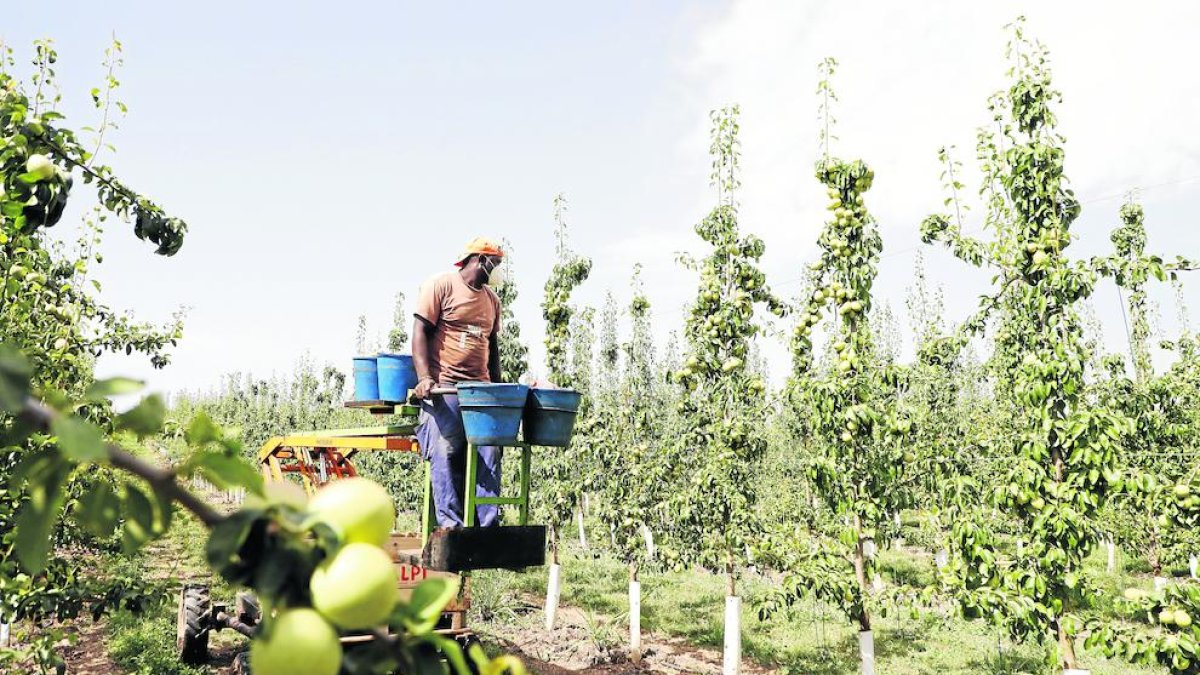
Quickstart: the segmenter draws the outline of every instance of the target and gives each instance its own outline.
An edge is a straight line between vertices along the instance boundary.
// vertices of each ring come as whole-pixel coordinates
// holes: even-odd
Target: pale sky
[[[99,81],[101,52],[114,31],[126,46],[121,96],[130,108],[109,160],[124,179],[190,223],[188,239],[176,258],[159,258],[124,225],[110,221],[100,273],[108,303],[150,320],[166,320],[180,305],[189,307],[184,338],[168,369],[155,372],[137,359],[106,358],[100,371],[143,376],[159,392],[212,387],[224,372],[287,373],[302,355],[349,369],[358,314],[368,315],[372,336],[388,330],[395,291],[413,296],[422,279],[447,268],[465,241],[480,234],[512,241],[520,296],[516,309],[536,367],[543,358],[540,295],[553,257],[552,198],[567,193],[572,246],[595,261],[593,274],[577,294],[579,303],[600,306],[608,289],[625,305],[633,263],[641,262],[660,340],[682,323],[681,305],[695,292],[695,278],[675,263],[675,252],[700,249],[692,227],[715,202],[707,183],[707,111],[736,101],[743,110],[742,227],[765,239],[767,277],[781,295],[795,294],[803,265],[812,260],[826,200],[810,169],[816,156],[816,63],[826,55],[839,59],[836,154],[862,158],[877,170],[868,206],[882,224],[885,249],[877,290],[901,316],[917,250],[919,221],[941,206],[936,149],[955,143],[966,168],[973,167],[975,127],[987,120],[986,97],[1004,83],[1004,24],[1025,13],[1030,31],[1050,47],[1071,179],[1084,205],[1075,255],[1105,253],[1124,191],[1141,187],[1151,251],[1200,256],[1200,233],[1190,215],[1200,210],[1200,81],[1193,74],[1200,61],[1200,6],[1189,2],[804,2],[753,0],[576,3],[506,2],[179,3],[77,0],[46,9],[25,2],[6,9],[0,34],[27,63],[35,37],[56,39],[66,112],[75,126],[93,123],[87,91]],[[961,320],[987,288],[988,275],[928,248],[929,277],[946,288],[948,321]],[[1108,283],[1093,296],[1109,350],[1125,350],[1117,293]],[[1165,338],[1178,331],[1170,288],[1154,288]],[[789,365],[781,340],[764,345],[778,383]],[[1200,308],[1200,279],[1190,279],[1184,289],[1192,308]]]

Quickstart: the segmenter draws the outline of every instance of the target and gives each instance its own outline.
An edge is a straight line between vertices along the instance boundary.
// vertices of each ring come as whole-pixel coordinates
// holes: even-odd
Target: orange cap
[[[464,265],[467,258],[472,255],[487,255],[500,257],[504,256],[503,252],[498,244],[494,241],[483,237],[477,237],[469,242],[455,264],[456,266],[461,267]]]

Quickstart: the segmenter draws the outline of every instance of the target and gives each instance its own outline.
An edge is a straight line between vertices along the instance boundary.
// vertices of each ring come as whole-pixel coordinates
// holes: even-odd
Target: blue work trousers
[[[463,507],[468,445],[463,424],[457,395],[435,395],[421,402],[417,437],[423,457],[430,462],[433,501],[436,523],[441,527],[463,527]],[[502,450],[495,446],[479,446],[476,481],[476,495],[480,497],[500,497]],[[482,526],[499,525],[499,505],[477,505],[476,524]]]

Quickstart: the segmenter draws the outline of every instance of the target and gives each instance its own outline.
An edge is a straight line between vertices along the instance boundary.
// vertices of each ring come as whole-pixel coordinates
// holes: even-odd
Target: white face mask
[[[507,268],[502,262],[492,269],[485,283],[495,289],[499,289],[507,283]]]

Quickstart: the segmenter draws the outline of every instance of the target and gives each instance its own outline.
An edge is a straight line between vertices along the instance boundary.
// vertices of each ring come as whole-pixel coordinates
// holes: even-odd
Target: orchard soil
[[[554,630],[547,632],[544,627],[539,597],[529,595],[523,597],[521,616],[515,621],[502,624],[489,622],[484,629],[484,640],[501,650],[520,656],[532,672],[542,675],[559,675],[569,673],[582,673],[590,675],[638,673],[650,673],[663,675],[718,674],[722,672],[722,653],[717,650],[690,645],[681,639],[651,634],[643,636],[644,657],[641,664],[631,663],[622,650],[605,648],[595,638],[597,618],[576,607],[560,606]],[[748,675],[757,675],[775,672],[744,660],[741,671]]]

